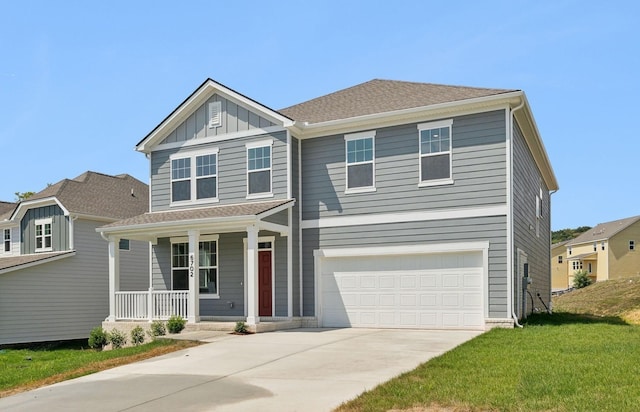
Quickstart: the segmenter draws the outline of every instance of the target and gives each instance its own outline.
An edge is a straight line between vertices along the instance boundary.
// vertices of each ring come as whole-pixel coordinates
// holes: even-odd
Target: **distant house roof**
[[[9,218],[12,212],[15,208],[16,207],[16,203],[15,203],[0,201],[0,221],[4,220]]]
[[[374,79],[370,81],[279,110],[281,114],[297,121],[316,123],[413,108],[421,107],[513,92],[517,90],[467,87],[389,80]]]
[[[566,241],[557,242],[552,244],[551,247],[552,250],[558,247],[560,247],[566,245],[571,240],[564,240]]]
[[[122,219],[142,214],[148,210],[148,202],[149,190],[146,184],[126,174],[114,176],[88,171],[73,179],[66,179],[49,186],[18,205],[27,207],[32,203],[36,204],[39,200],[55,198],[61,203],[68,212],[76,214],[114,219]]]
[[[49,261],[61,259],[67,257],[73,256],[77,253],[74,251],[63,251],[59,252],[42,253],[9,257],[0,258],[0,274],[12,271],[16,269],[39,264]]]
[[[612,237],[619,232],[625,229],[640,220],[640,216],[635,216],[627,218],[599,224],[567,243],[567,246],[569,246],[608,239]]]

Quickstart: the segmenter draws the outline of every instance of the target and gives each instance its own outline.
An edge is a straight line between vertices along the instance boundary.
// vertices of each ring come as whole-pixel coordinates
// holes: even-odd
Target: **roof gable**
[[[218,134],[216,130],[210,131],[206,128],[202,128],[207,122],[208,103],[221,102],[224,118],[228,120],[235,118],[241,123],[246,121],[248,129],[266,127],[274,125],[283,127],[290,126],[293,122],[290,118],[211,79],[207,79],[157,126],[135,146],[137,150],[143,152],[149,152],[155,146],[162,143],[173,143],[199,137],[207,137]],[[222,132],[236,131],[239,125],[233,127],[224,124],[224,120]]]
[[[292,106],[280,110],[281,113],[297,121],[312,123],[318,123],[402,110],[471,99],[498,95],[518,91],[517,90],[479,88],[387,80],[375,79]]]
[[[608,239],[637,222],[640,221],[640,216],[634,216],[609,222],[601,223],[572,240],[565,246],[570,246],[575,245]]]

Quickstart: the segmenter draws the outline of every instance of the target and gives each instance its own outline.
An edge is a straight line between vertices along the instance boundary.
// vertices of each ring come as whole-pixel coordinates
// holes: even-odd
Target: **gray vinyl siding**
[[[454,117],[452,129],[452,176],[455,184],[419,188],[419,143],[417,123],[413,124],[377,129],[375,140],[375,192],[345,194],[345,146],[343,134],[302,141],[303,219],[314,219],[331,216],[382,213],[461,207],[469,207],[502,204],[506,203],[506,143],[504,110]]]
[[[247,201],[247,150],[245,144],[270,138],[273,138],[272,153],[272,190],[273,196],[265,199],[270,200],[287,198],[287,162],[286,131],[262,135],[222,141],[200,145],[195,147],[177,148],[153,152],[151,156],[151,205],[152,211],[170,210],[171,190],[171,167],[170,156],[176,153],[182,153],[188,156],[190,152],[218,148],[218,202],[209,203],[209,205],[218,205],[242,203]],[[206,202],[190,205],[179,205],[180,208],[208,206]],[[264,198],[255,201],[265,200]]]
[[[517,124],[514,131],[513,146],[513,229],[514,233],[513,268],[514,277],[518,275],[517,260],[517,250],[521,249],[526,253],[529,266],[529,274],[532,280],[529,290],[534,298],[534,307],[542,310],[546,310],[536,295],[539,293],[547,306],[549,307],[551,286],[551,257],[550,240],[551,236],[550,221],[550,198],[548,190]],[[539,236],[536,235],[536,196],[539,192],[542,187],[542,216],[539,226]],[[527,294],[523,297],[527,304],[527,312],[531,312],[531,297]],[[514,293],[521,294],[524,293],[516,287],[517,283],[514,278]],[[521,307],[516,307],[516,313],[522,317]]]
[[[263,219],[266,223],[267,222],[288,226],[288,209],[279,212],[273,215],[267,217]]]
[[[130,250],[119,250],[120,268],[120,276],[119,287],[120,291],[141,291],[148,290],[149,286],[149,249],[150,247],[148,242],[130,240]],[[107,247],[107,242],[104,242],[105,250]]]
[[[506,216],[486,217],[374,225],[370,225],[303,230],[303,316],[315,316],[314,250],[330,248],[363,247],[389,245],[431,244],[482,241],[489,241],[489,288],[488,292],[490,317],[504,318],[506,313],[507,293],[506,277],[507,271]]]
[[[219,280],[219,298],[212,299],[206,298],[200,298],[200,316],[244,316],[245,271],[244,273],[245,253],[244,240],[247,234],[243,232],[220,234],[218,242],[219,262],[218,270]],[[275,316],[287,316],[287,303],[288,299],[287,284],[287,238],[271,232],[260,231],[259,236],[275,236],[275,265],[273,274],[275,285]],[[152,265],[153,269],[154,289],[159,290],[171,290],[171,247],[169,238],[161,238],[153,249],[153,258]]]
[[[232,101],[224,98],[218,95],[213,95],[193,113],[175,129],[165,137],[161,144],[180,142],[194,139],[217,136],[224,134],[246,131],[253,129],[273,126],[274,124],[265,118],[238,105]],[[222,108],[222,123],[220,127],[209,128],[208,107],[209,102],[215,101],[220,101]]]
[[[0,275],[0,344],[79,339],[87,338],[91,329],[97,326],[108,316],[108,245],[94,229],[105,223],[79,219],[74,222],[74,239],[76,255]],[[131,250],[148,263],[148,253],[145,244],[141,243],[144,250]],[[125,262],[121,262],[122,273],[131,273]],[[148,279],[148,271],[141,272],[136,274]],[[138,246],[132,242],[132,248]]]
[[[35,221],[41,219],[52,218],[52,243],[53,251],[61,251],[68,250],[69,246],[69,228],[68,217],[64,216],[62,209],[56,205],[51,205],[28,210],[22,219],[20,224],[21,238],[21,254],[28,254],[35,253]]]

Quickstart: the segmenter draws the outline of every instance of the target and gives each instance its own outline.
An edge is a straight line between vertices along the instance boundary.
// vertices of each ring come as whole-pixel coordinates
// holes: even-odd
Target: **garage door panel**
[[[456,256],[427,256],[336,258],[327,258],[322,261],[321,292],[321,307],[322,325],[333,327],[387,327],[391,328],[484,329],[483,269],[479,267],[468,267],[470,263],[482,263],[481,253],[476,253],[480,258],[460,254]]]

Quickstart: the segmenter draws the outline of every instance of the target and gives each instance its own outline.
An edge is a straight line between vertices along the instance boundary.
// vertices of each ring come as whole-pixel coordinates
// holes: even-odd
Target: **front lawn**
[[[640,327],[626,324],[618,318],[601,318],[563,313],[532,316],[523,329],[494,329],[423,365],[380,386],[341,406],[338,411],[382,411],[407,409],[413,411],[441,410],[452,411],[637,411],[640,400]]]
[[[117,366],[149,358],[193,346],[199,343],[188,341],[177,341],[165,339],[160,339],[147,344],[139,346],[99,352],[91,349],[82,348],[76,345],[55,348],[43,347],[36,349],[0,349],[0,397],[8,396],[19,392],[81,376]]]

